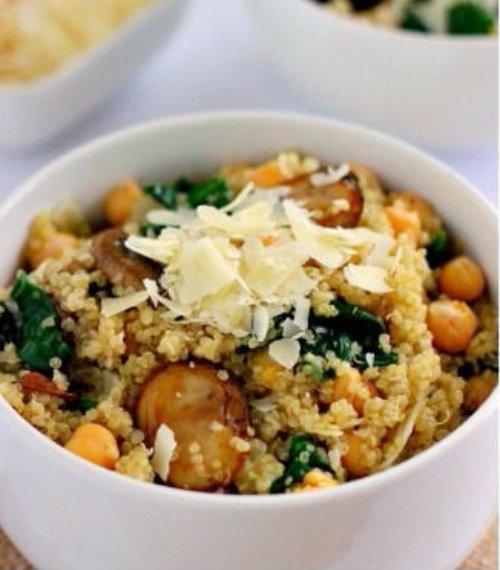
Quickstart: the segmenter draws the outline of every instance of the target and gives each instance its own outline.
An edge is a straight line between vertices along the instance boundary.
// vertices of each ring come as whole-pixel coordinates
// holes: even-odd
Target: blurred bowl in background
[[[76,57],[62,68],[32,83],[10,85],[0,84],[0,147],[19,150],[33,148],[47,142],[78,124],[101,105],[129,79],[136,75],[146,63],[170,38],[177,27],[188,0],[158,0],[112,32],[110,36]]]
[[[273,60],[297,90],[336,116],[367,124],[435,149],[464,150],[479,149],[495,141],[497,130],[497,92],[498,42],[496,37],[430,35],[379,27],[352,18],[340,17],[309,0],[245,0]]]

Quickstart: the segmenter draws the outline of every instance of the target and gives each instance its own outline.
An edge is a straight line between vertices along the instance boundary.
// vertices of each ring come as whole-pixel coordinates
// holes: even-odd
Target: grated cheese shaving
[[[300,353],[300,344],[298,340],[289,338],[284,338],[272,342],[269,346],[268,350],[270,357],[285,368],[292,369],[298,361]]]
[[[149,297],[149,293],[146,291],[140,291],[126,296],[115,298],[106,298],[101,301],[101,312],[104,317],[107,318],[114,316],[137,306],[146,301]]]
[[[155,473],[165,482],[167,481],[170,469],[170,464],[177,446],[174,432],[165,424],[161,424],[156,433],[154,445],[154,451],[151,462]]]
[[[344,275],[348,283],[363,290],[373,293],[382,294],[392,291],[392,288],[387,284],[386,279],[389,273],[385,269],[373,266],[350,264],[344,268]]]

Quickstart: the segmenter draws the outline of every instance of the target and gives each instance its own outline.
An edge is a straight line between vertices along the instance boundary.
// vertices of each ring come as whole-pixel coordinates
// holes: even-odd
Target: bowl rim
[[[453,46],[457,47],[461,44],[467,44],[467,48],[484,49],[498,45],[498,35],[457,35],[432,33],[426,34],[414,32],[394,27],[384,26],[362,21],[354,17],[343,17],[336,14],[333,10],[329,13],[323,6],[313,0],[294,0],[297,4],[301,4],[311,10],[311,14],[314,12],[318,14],[329,16],[336,25],[343,27],[348,31],[355,33],[361,33],[375,38],[393,38],[415,43],[420,48],[422,43],[427,43],[439,46]],[[363,38],[367,42],[367,36]]]
[[[182,503],[186,501],[195,503],[200,507],[209,507],[216,504],[218,508],[274,508],[278,505],[283,508],[297,508],[340,498],[348,498],[354,494],[366,494],[395,483],[414,473],[464,440],[466,436],[490,420],[498,407],[498,386],[485,403],[469,418],[448,436],[417,455],[385,470],[331,489],[325,489],[318,493],[307,493],[272,495],[223,495],[184,490],[140,481],[99,467],[69,452],[40,432],[19,414],[4,398],[0,396],[0,422],[5,418],[22,438],[33,438],[33,444],[40,442],[47,452],[55,454],[54,459],[66,469],[80,472],[82,476],[97,478],[94,484],[109,485],[115,492],[132,493],[140,498]],[[212,124],[228,124],[244,121],[254,121],[308,124],[316,128],[348,131],[355,135],[368,139],[373,143],[395,147],[447,173],[457,185],[461,185],[489,215],[498,220],[497,212],[484,196],[462,176],[434,157],[410,144],[376,130],[350,123],[310,114],[290,112],[251,110],[230,110],[187,114],[145,122],[107,134],[77,147],[51,162],[14,189],[10,195],[0,207],[0,219],[9,214],[10,210],[28,198],[40,182],[59,170],[89,154],[107,152],[108,148],[151,133],[180,127],[195,128]]]
[[[26,83],[0,83],[0,96],[24,96],[35,95],[54,88],[77,76],[86,68],[90,67],[103,56],[135,31],[156,18],[158,14],[169,8],[176,3],[180,5],[187,4],[188,0],[154,0],[149,4],[145,6],[113,30],[105,37],[75,55],[54,70]]]

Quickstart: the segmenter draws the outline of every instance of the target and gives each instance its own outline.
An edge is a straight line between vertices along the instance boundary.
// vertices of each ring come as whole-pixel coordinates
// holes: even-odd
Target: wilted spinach
[[[289,447],[288,456],[285,465],[285,470],[282,476],[275,480],[271,486],[270,493],[283,493],[295,483],[301,482],[306,474],[314,468],[318,468],[330,472],[332,471],[327,455],[324,449],[316,445],[310,437],[305,435],[292,436]]]
[[[20,339],[21,317],[17,304],[9,298],[8,300],[0,302],[0,349],[2,349],[9,343],[13,343],[17,345]]]
[[[492,32],[495,26],[495,19],[492,13],[480,4],[466,0],[466,1],[459,2],[449,8],[447,15],[447,25],[449,34],[464,35],[486,35]]]
[[[20,313],[19,328],[19,336],[17,344],[17,352],[22,361],[33,369],[44,372],[50,372],[51,368],[50,361],[54,358],[59,358],[63,363],[70,357],[70,347],[63,339],[60,328],[60,321],[53,305],[43,290],[31,282],[25,273],[20,270],[11,292],[11,298],[16,303]]]
[[[333,302],[338,314],[333,317],[321,317],[311,316],[309,326],[313,333],[313,340],[301,340],[301,351],[303,355],[311,354],[324,357],[327,352],[333,352],[337,358],[351,363],[359,368],[364,369],[370,366],[386,366],[398,362],[398,356],[395,352],[385,353],[380,345],[379,336],[386,331],[383,319],[361,308],[339,299]]]
[[[450,256],[450,248],[451,250],[450,240],[447,232],[443,229],[440,229],[433,237],[427,248],[426,255],[429,266],[433,269],[443,264]]]

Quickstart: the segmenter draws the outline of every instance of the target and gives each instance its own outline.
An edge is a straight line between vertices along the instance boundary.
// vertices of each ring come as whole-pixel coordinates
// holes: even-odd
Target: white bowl
[[[496,483],[495,402],[494,396],[457,431],[423,454],[383,473],[330,490],[298,495],[266,496],[228,496],[198,493],[141,483],[93,466],[59,447],[29,425],[6,402],[0,399],[0,524],[39,570],[123,570],[171,568],[177,570],[418,570],[451,570],[474,544],[493,514]],[[81,148],[60,159],[24,184],[0,210],[3,246],[0,261],[0,280],[6,284],[12,276],[30,219],[39,210],[56,204],[62,195],[70,191],[90,216],[99,208],[106,188],[129,175],[146,180],[190,174],[206,174],[231,161],[260,160],[286,147],[299,147],[327,161],[359,161],[372,166],[392,188],[412,188],[433,202],[484,269],[496,294],[495,240],[496,220],[494,212],[475,190],[446,167],[413,148],[375,132],[322,119],[270,113],[220,113],[167,120],[120,132]]]
[[[270,56],[297,90],[336,116],[364,123],[430,147],[463,150],[477,149],[494,142],[497,131],[497,95],[498,41],[492,37],[437,36],[383,28],[336,15],[310,0],[246,0],[267,46]]]
[[[0,84],[0,147],[11,149],[27,149],[46,143],[83,120],[103,103],[129,79],[137,75],[146,63],[164,44],[176,28],[188,0],[158,0],[147,7],[112,33],[110,37],[92,47],[58,70],[32,83],[24,85],[10,85]]]

